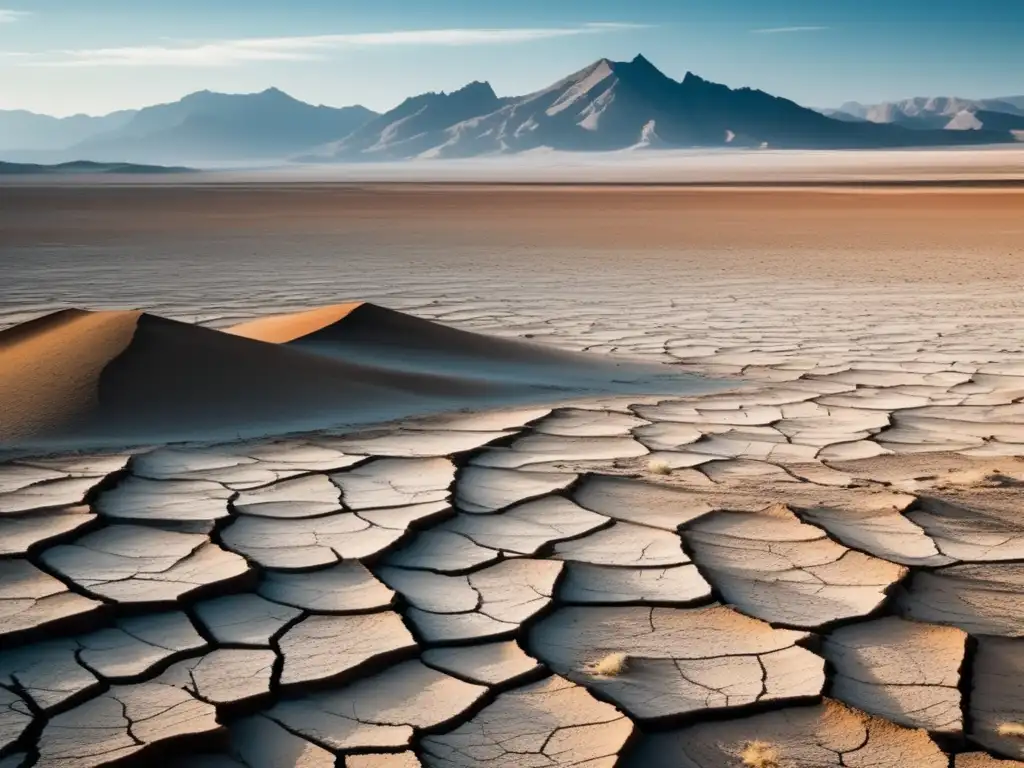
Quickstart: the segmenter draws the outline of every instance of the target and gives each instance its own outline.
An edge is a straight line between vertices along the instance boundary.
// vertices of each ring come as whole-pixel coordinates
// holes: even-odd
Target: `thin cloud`
[[[0,9],[0,24],[12,23],[31,15],[30,12],[6,9]]]
[[[827,31],[831,28],[826,26],[790,26],[788,27],[780,27],[756,29],[750,31],[754,34],[782,34]]]
[[[607,33],[642,28],[646,25],[619,23],[588,23],[576,27],[496,28],[463,28],[263,38],[254,38],[141,46],[51,51],[33,55],[22,63],[29,66],[73,67],[224,67],[253,62],[308,61],[326,58],[330,53],[345,49],[392,47],[456,47],[523,43],[558,38]]]

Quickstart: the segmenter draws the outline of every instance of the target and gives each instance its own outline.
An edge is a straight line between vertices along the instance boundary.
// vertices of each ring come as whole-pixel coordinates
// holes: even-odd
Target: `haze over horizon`
[[[847,100],[875,102],[925,95],[992,97],[1022,93],[1024,86],[1017,73],[1024,70],[1024,7],[986,0],[962,7],[935,7],[920,0],[891,4],[875,0],[824,5],[795,0],[760,3],[742,0],[725,8],[709,0],[698,0],[683,8],[664,0],[632,5],[606,0],[553,4],[530,0],[497,9],[455,0],[440,0],[426,8],[409,0],[382,5],[358,0],[341,9],[325,0],[295,0],[286,7],[274,0],[254,0],[243,5],[233,0],[185,0],[161,8],[122,0],[4,0],[0,13],[0,74],[5,82],[0,109],[25,109],[52,115],[98,114],[175,100],[193,91],[254,92],[275,86],[306,102],[336,106],[359,104],[381,112],[415,93],[458,89],[471,80],[488,80],[500,96],[529,93],[602,57],[628,60],[640,52],[673,78],[690,71],[734,87],[751,86],[812,106],[835,106]]]

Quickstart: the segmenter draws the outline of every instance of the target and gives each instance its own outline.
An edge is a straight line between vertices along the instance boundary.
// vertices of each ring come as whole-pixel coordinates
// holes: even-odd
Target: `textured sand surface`
[[[107,314],[68,310],[49,315],[0,334],[0,400],[4,405],[3,440],[15,442],[67,425],[72,426],[86,418],[99,404],[98,380],[104,368],[127,348],[139,313]]]
[[[4,323],[12,326],[65,304],[150,306],[169,316],[225,329],[264,315],[365,298],[461,329],[543,341],[552,348],[650,360],[726,379],[731,390],[685,395],[630,394],[406,420],[361,432],[330,431],[202,446],[150,446],[112,455],[27,456],[0,465],[0,766],[176,765],[225,768],[557,766],[739,768],[747,754],[771,755],[777,768],[1024,765],[1024,613],[1024,332],[1020,197],[1014,192],[756,193],[759,206],[734,191],[714,191],[677,218],[671,205],[615,219],[597,191],[581,191],[556,214],[519,199],[431,191],[424,210],[377,188],[346,214],[311,214],[306,233],[283,213],[276,225],[256,203],[178,235],[116,232],[101,194],[86,229],[65,209],[43,243],[2,252],[18,281],[0,281]],[[346,310],[336,308],[248,326],[295,353]],[[685,210],[686,192],[615,191],[619,205],[661,194]],[[302,189],[311,211],[343,191]],[[100,361],[125,345],[108,333]],[[250,214],[269,234],[241,233]],[[643,242],[642,222],[661,229]],[[68,315],[57,327],[95,315]]]

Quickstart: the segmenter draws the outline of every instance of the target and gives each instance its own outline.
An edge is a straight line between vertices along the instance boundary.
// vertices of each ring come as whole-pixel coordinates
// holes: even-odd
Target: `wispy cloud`
[[[789,26],[787,27],[781,27],[754,29],[750,31],[755,34],[784,34],[793,33],[816,32],[829,30],[831,27],[823,26]]]
[[[211,41],[187,41],[157,45],[49,51],[20,58],[22,64],[29,66],[71,67],[223,67],[253,62],[284,61],[304,61],[322,59],[339,50],[386,47],[451,47],[525,43],[548,39],[608,33],[646,27],[638,24],[594,22],[572,27],[493,28],[463,28],[397,31],[266,38],[249,38]]]
[[[29,13],[31,12],[5,9],[0,9],[0,24],[13,23],[32,14]]]

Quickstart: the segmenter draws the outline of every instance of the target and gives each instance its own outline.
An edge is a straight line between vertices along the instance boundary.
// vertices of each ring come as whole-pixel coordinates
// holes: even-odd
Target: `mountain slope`
[[[325,158],[365,159],[374,160],[396,159],[415,156],[429,149],[442,140],[442,132],[450,126],[471,117],[492,112],[502,106],[504,101],[498,98],[489,84],[476,81],[458,90],[448,93],[427,93],[408,98],[395,108],[367,122],[348,135],[339,135],[339,140],[316,150],[315,155]]]
[[[687,138],[674,105],[677,85],[641,56],[625,64],[602,59],[543,90],[517,100],[496,113],[455,126],[448,131],[448,142],[435,153],[442,156],[463,156],[482,149],[491,152],[528,150],[539,147],[579,151],[608,151],[635,146],[654,136],[670,145],[685,142]]]
[[[458,114],[453,110],[442,113],[446,120],[439,121],[442,104],[435,104],[433,130],[419,133],[414,141],[404,140],[370,123],[359,133],[375,131],[373,138],[361,136],[358,144],[349,138],[331,148],[330,158],[347,161],[375,154],[377,158],[442,157],[468,157],[549,147],[557,149],[599,151],[625,148],[641,142],[647,125],[654,119],[658,132],[662,129],[661,123],[672,121],[671,110],[660,107],[660,102],[670,103],[676,84],[639,56],[634,62],[617,63],[602,59],[540,91],[518,98],[490,100],[492,109]]]
[[[1016,96],[1009,96],[999,97],[996,101],[1010,104],[1019,110],[1024,111],[1024,95],[1020,95]]]
[[[816,108],[816,111],[830,118],[847,122],[862,122],[866,119],[856,114],[845,111],[841,108]]]
[[[121,127],[78,144],[71,150],[74,154],[100,160],[109,159],[154,162],[183,162],[279,158],[349,133],[376,116],[373,112],[360,106],[337,108],[307,105],[276,89],[269,89],[258,94],[223,94],[206,91],[191,94],[177,102],[150,107],[140,111]]]

